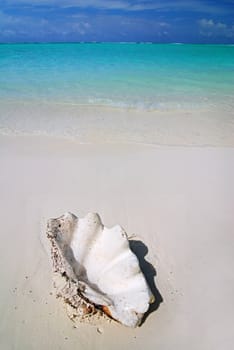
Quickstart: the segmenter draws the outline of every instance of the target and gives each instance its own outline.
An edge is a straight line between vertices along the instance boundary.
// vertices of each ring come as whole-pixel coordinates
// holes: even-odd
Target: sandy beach
[[[125,0],[58,1],[46,0],[1,1],[0,18],[0,170],[0,350],[232,350],[234,346],[234,109],[234,1],[200,0],[187,1]],[[80,323],[81,310],[96,315]],[[113,319],[100,315],[101,310],[111,314]]]
[[[54,137],[1,135],[0,140],[0,155],[1,173],[0,177],[1,253],[0,275],[1,279],[0,318],[0,348],[5,350],[12,349],[130,349],[212,349],[232,349],[234,335],[234,279],[233,275],[234,257],[234,215],[234,147],[217,147],[153,146],[120,143],[106,144],[81,144],[76,141]],[[51,264],[46,237],[46,220],[58,216],[69,210],[79,216],[83,216],[88,212],[98,212],[106,226],[110,227],[118,223],[135,239],[144,243],[138,248],[159,304],[157,309],[150,313],[141,327],[130,329],[113,322],[100,321],[100,325],[81,324],[75,329],[60,303],[56,300],[52,286]]]
[[[184,109],[152,110],[128,108],[115,108],[106,106],[70,104],[62,103],[47,103],[44,101],[11,100],[0,100],[0,134],[11,135],[40,135],[57,137],[76,140],[83,144],[101,143],[116,144],[135,144],[177,146],[192,146],[233,147],[234,143],[233,137],[234,133],[233,110],[234,106],[230,105],[208,106]]]

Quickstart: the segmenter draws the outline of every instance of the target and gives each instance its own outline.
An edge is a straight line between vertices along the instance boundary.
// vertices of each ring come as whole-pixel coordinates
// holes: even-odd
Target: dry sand
[[[129,349],[152,349],[168,350],[181,349],[228,350],[233,348],[234,334],[234,269],[234,148],[155,147],[139,145],[81,145],[75,142],[46,137],[0,136],[0,206],[1,229],[0,264],[1,290],[0,307],[0,349],[6,350],[65,349]],[[153,279],[163,301],[156,310],[150,313],[142,326],[136,329],[129,329],[114,322],[102,323],[98,326],[82,324],[76,330],[66,315],[61,304],[55,298],[52,287],[51,267],[45,235],[47,218],[58,216],[68,210],[81,217],[90,211],[98,212],[106,226],[121,224],[128,233],[134,235],[144,243],[137,247],[146,261],[144,266],[152,284]]]

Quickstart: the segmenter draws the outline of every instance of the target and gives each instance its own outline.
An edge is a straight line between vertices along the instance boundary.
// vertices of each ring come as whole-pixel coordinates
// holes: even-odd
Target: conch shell
[[[138,260],[135,254],[130,249],[127,235],[121,227],[117,225],[110,229],[106,228],[102,223],[98,214],[92,213],[87,214],[84,218],[78,218],[74,215],[70,213],[66,213],[57,219],[49,219],[47,225],[47,236],[51,243],[51,253],[53,265],[54,279],[54,285],[57,292],[57,296],[62,298],[67,305],[68,316],[74,321],[81,320],[96,314],[104,314],[126,326],[135,327],[140,324],[144,314],[148,309],[150,303],[154,301],[152,293],[140,268]]]

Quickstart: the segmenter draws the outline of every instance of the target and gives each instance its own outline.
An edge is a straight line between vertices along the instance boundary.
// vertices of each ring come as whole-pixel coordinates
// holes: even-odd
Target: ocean
[[[234,101],[234,45],[200,45],[178,44],[122,43],[42,43],[38,44],[0,44],[0,131],[4,132],[15,129],[27,132],[28,124],[32,123],[29,131],[33,131],[35,119],[43,116],[45,126],[47,120],[53,118],[51,111],[43,111],[39,113],[40,106],[58,106],[54,115],[60,113],[61,119],[69,118],[70,108],[74,114],[74,109],[91,108],[111,108],[122,111],[163,112],[206,111],[210,112],[219,110],[221,114],[228,113],[233,115]],[[30,106],[26,110],[21,107]],[[73,117],[72,123],[76,122]]]
[[[54,102],[76,104],[100,105],[118,107],[126,107],[150,110],[155,109],[168,109],[199,108],[203,105],[214,105],[218,104],[233,105],[234,89],[234,46],[220,45],[138,44],[104,43],[66,43],[62,44],[6,44],[0,45],[0,98],[33,101]]]

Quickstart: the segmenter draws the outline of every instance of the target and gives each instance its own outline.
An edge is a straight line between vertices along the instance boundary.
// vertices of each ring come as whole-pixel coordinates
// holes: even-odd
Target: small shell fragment
[[[97,331],[100,335],[101,334],[103,333],[103,329],[99,327],[98,326]]]

